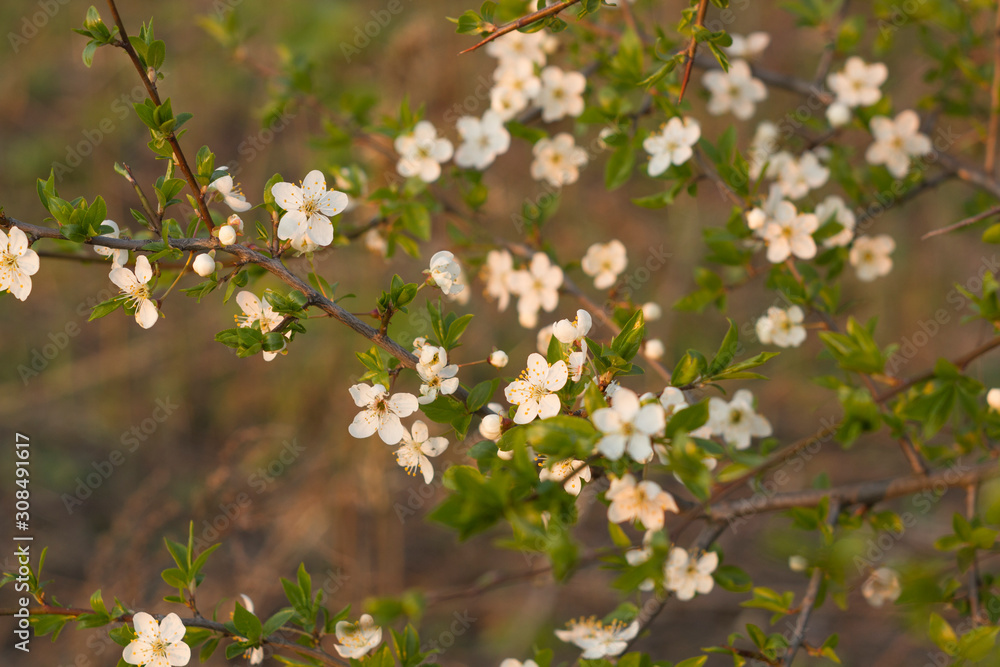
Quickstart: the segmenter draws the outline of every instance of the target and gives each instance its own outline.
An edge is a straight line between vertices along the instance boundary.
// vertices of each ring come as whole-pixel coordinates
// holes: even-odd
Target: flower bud
[[[237,233],[233,226],[226,224],[219,229],[219,237],[220,243],[224,246],[230,245],[236,242],[237,238]]]
[[[835,102],[828,107],[826,112],[827,118],[833,128],[845,125],[850,121],[851,115],[850,109],[845,105],[841,103]]]
[[[800,555],[793,555],[789,557],[789,568],[794,572],[804,572],[808,567],[808,562],[806,558]]]
[[[987,402],[991,410],[1000,412],[1000,388],[993,388],[988,391],[987,396]]]
[[[509,359],[507,354],[501,350],[494,350],[489,357],[489,364],[497,368],[504,368],[508,363]]]
[[[244,230],[244,224],[242,219],[239,215],[234,213],[229,216],[227,220],[226,224],[231,226],[235,228],[238,233],[242,234]]]
[[[658,360],[662,358],[665,352],[664,344],[658,339],[651,339],[647,341],[646,340],[644,353],[647,358],[653,360]]]
[[[213,274],[215,270],[214,250],[208,253],[199,254],[195,259],[192,266],[193,270],[200,276],[207,277]]]
[[[502,416],[495,414],[484,417],[479,427],[480,434],[486,439],[495,441],[499,439],[502,433]]]
[[[660,319],[662,315],[662,309],[660,305],[654,302],[648,302],[642,305],[641,309],[643,313],[644,320],[647,322],[655,321]]]

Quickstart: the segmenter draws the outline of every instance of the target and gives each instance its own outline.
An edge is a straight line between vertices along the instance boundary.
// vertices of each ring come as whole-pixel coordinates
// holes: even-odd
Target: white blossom
[[[243,212],[253,208],[251,204],[247,202],[245,197],[242,193],[238,184],[234,184],[234,178],[229,174],[225,174],[211,183],[208,187],[218,192],[222,197],[225,203],[235,212]]]
[[[427,404],[434,401],[439,393],[443,395],[450,395],[458,389],[460,382],[456,376],[459,368],[456,364],[448,365],[448,353],[444,348],[431,345],[425,345],[420,348],[419,360],[416,366],[416,370],[423,383],[420,387],[421,396],[417,400],[419,404]]]
[[[445,295],[454,295],[460,293],[465,287],[457,281],[461,274],[461,268],[451,251],[439,251],[431,257],[428,273],[436,286],[440,288]]]
[[[542,252],[537,252],[533,256],[527,269],[514,272],[509,277],[510,291],[519,297],[517,307],[520,324],[526,328],[532,328],[537,325],[537,314],[539,309],[549,312],[553,311],[558,304],[558,290],[563,282],[563,272],[560,267],[552,264],[548,256]]]
[[[592,477],[590,467],[586,465],[584,460],[566,459],[542,468],[539,474],[540,481],[564,481],[563,488],[573,496],[578,496],[582,489],[582,481],[590,482]]]
[[[508,658],[501,662],[499,667],[539,667],[535,661],[530,659],[526,661],[522,662],[512,658]]]
[[[832,220],[841,225],[842,229],[834,235],[825,239],[823,243],[825,247],[839,247],[848,245],[852,240],[856,223],[856,217],[841,197],[834,195],[828,195],[815,209],[815,214],[821,226]]]
[[[330,218],[344,211],[348,205],[348,198],[345,193],[335,190],[327,190],[325,178],[320,170],[311,170],[299,186],[286,182],[275,183],[270,190],[277,205],[285,212],[280,219],[278,227],[278,238],[283,240],[290,239],[294,241],[307,237],[310,242],[324,247],[332,243],[334,236],[334,226]]]
[[[490,414],[483,418],[479,427],[479,433],[484,439],[496,441],[502,436],[502,416],[498,414]]]
[[[794,200],[799,199],[808,194],[810,190],[820,188],[829,180],[830,170],[821,164],[815,153],[805,152],[798,159],[790,160],[784,163],[779,174],[778,183],[783,194],[790,199]]]
[[[435,182],[441,175],[441,164],[452,158],[453,146],[449,140],[438,137],[436,129],[428,120],[418,121],[412,132],[398,136],[393,144],[400,157],[396,167],[399,174],[407,178],[418,177],[425,182]]]
[[[542,355],[533,352],[528,358],[526,370],[522,371],[519,379],[509,384],[505,389],[505,395],[509,403],[519,406],[513,420],[517,424],[526,424],[538,417],[545,419],[554,416],[559,413],[561,406],[559,398],[555,393],[564,387],[568,378],[568,370],[565,362],[561,360],[550,366]]]
[[[399,393],[391,397],[383,385],[379,384],[373,386],[363,383],[352,386],[349,390],[356,405],[364,409],[357,414],[349,428],[349,433],[356,438],[367,438],[377,431],[380,437],[386,444],[394,445],[402,439],[405,431],[400,421],[400,417],[406,417],[416,411],[419,405],[416,397],[407,393]]]
[[[237,241],[237,233],[234,227],[230,225],[222,225],[218,231],[218,236],[220,243],[224,246],[232,245]]]
[[[214,257],[215,250],[213,250],[208,253],[201,253],[195,258],[192,264],[192,268],[200,277],[207,277],[211,275],[215,272],[216,263]]]
[[[352,659],[361,658],[381,643],[382,637],[382,629],[375,625],[372,616],[365,614],[360,617],[358,624],[352,624],[346,621],[341,621],[336,624],[335,631],[338,643],[333,646],[341,657]]]
[[[136,322],[144,329],[148,329],[157,322],[159,315],[157,308],[151,298],[149,282],[153,275],[152,268],[146,255],[139,255],[136,259],[135,272],[124,267],[113,268],[109,275],[110,280],[127,296],[128,305],[134,309]],[[4,276],[0,276],[0,287],[3,287]],[[0,251],[4,250],[0,244]]]
[[[780,207],[775,218],[764,228],[764,239],[767,246],[767,259],[772,263],[779,263],[784,261],[792,255],[802,259],[811,259],[816,255],[817,249],[812,235],[819,227],[818,219],[811,213],[800,213],[793,208]]]
[[[909,170],[911,157],[924,155],[932,152],[931,142],[927,136],[919,132],[919,118],[913,110],[904,110],[893,119],[883,116],[877,116],[871,119],[870,128],[875,141],[866,151],[866,160],[873,165],[884,164],[892,175],[897,178],[903,178]]]
[[[583,112],[584,104],[582,94],[586,87],[586,80],[583,74],[576,72],[565,72],[558,67],[550,66],[541,71],[541,88],[536,101],[542,110],[542,119],[546,122],[552,122],[568,116],[577,117]]]
[[[572,346],[580,346],[592,327],[592,318],[589,312],[582,309],[578,309],[576,319],[572,322],[567,319],[560,320],[553,325],[552,334],[562,343]]]
[[[658,402],[641,406],[638,396],[631,390],[623,388],[614,393],[611,407],[596,409],[591,418],[596,427],[603,435],[596,445],[597,451],[611,460],[617,460],[627,452],[633,460],[644,463],[652,459],[653,453],[651,437],[663,429],[665,425],[665,417],[663,408]]]
[[[776,307],[769,308],[766,316],[756,320],[756,335],[762,344],[773,344],[779,347],[798,347],[806,339],[806,332],[802,324],[804,314],[800,306],[793,306],[786,310]]]
[[[753,77],[751,70],[747,62],[743,60],[735,60],[730,63],[729,71],[712,70],[703,75],[703,84],[712,92],[707,111],[714,116],[730,112],[742,120],[750,119],[755,112],[757,103],[767,98],[767,89],[761,81]]]
[[[112,268],[124,266],[127,262],[128,258],[128,250],[124,249],[114,249],[96,244],[96,241],[103,237],[118,239],[116,238],[120,238],[120,229],[116,222],[107,218],[101,223],[114,229],[111,233],[102,235],[94,238],[93,250],[98,254],[103,256],[112,258]]]
[[[662,317],[662,309],[660,305],[654,302],[647,302],[642,305],[641,309],[643,313],[644,322],[650,322],[658,320]]]
[[[722,47],[729,57],[738,59],[753,60],[759,57],[769,45],[771,39],[769,34],[761,31],[757,31],[744,36],[737,34],[730,34],[732,42],[729,47]]]
[[[762,121],[756,128],[747,156],[750,178],[755,181],[759,179],[765,165],[769,163],[771,156],[777,152],[779,133],[778,126],[769,121]]]
[[[862,594],[871,606],[880,607],[887,602],[895,602],[902,592],[898,573],[891,568],[883,567],[873,571],[862,587]]]
[[[498,59],[503,63],[522,60],[539,65],[544,65],[546,60],[546,51],[548,36],[545,31],[530,33],[525,33],[517,31],[512,31],[490,42],[486,47],[487,54]]]
[[[494,350],[490,355],[488,359],[489,364],[497,368],[503,368],[509,363],[509,356],[502,350]]]
[[[888,72],[886,66],[881,63],[866,64],[860,57],[854,56],[847,59],[844,70],[829,74],[827,78],[827,84],[836,97],[836,103],[848,108],[868,106],[875,104],[881,99],[880,86],[885,82]]]
[[[397,463],[406,470],[409,475],[416,475],[418,470],[428,485],[433,479],[434,473],[433,466],[429,458],[438,456],[446,450],[449,443],[445,437],[430,437],[427,426],[423,421],[415,420],[409,433],[404,430],[399,448],[395,452]]]
[[[483,170],[493,163],[496,157],[504,153],[509,149],[511,137],[505,126],[501,117],[495,110],[486,110],[481,120],[471,116],[465,116],[458,119],[456,128],[464,141],[456,151],[454,158],[457,165],[464,168],[472,168]]]
[[[526,59],[518,59],[503,63],[493,73],[495,84],[490,92],[491,110],[495,112],[502,121],[507,121],[512,119],[518,114],[528,108],[529,104],[537,97],[541,89],[541,81],[535,72],[533,63]]]
[[[659,530],[663,528],[666,510],[679,514],[679,509],[671,494],[665,491],[654,481],[644,481],[637,483],[632,474],[626,474],[621,478],[611,478],[610,488],[604,496],[611,501],[608,511],[608,520],[613,523],[631,522],[637,520],[641,521],[644,528],[648,530]]]
[[[1000,412],[1000,388],[991,388],[987,393],[986,399],[990,410]]]
[[[650,339],[645,342],[643,350],[644,355],[647,359],[658,360],[664,356],[665,352],[665,347],[663,342],[659,339]]]
[[[714,396],[709,401],[709,425],[713,432],[721,436],[737,449],[745,449],[750,446],[751,437],[766,437],[771,435],[772,429],[770,422],[764,417],[756,412],[753,403],[753,394],[748,390],[740,388],[729,402]]]
[[[497,299],[499,311],[504,311],[509,303],[510,293],[510,278],[514,272],[513,265],[513,258],[506,249],[492,250],[488,252],[480,273],[480,278],[486,283],[485,294],[490,297]]]
[[[859,279],[866,282],[872,281],[879,277],[887,275],[892,270],[892,260],[890,256],[895,249],[895,241],[887,235],[872,236],[861,236],[856,238],[849,252],[849,262],[855,269]]]
[[[627,265],[627,256],[625,247],[617,238],[607,243],[595,243],[590,246],[581,261],[581,267],[585,274],[593,278],[596,289],[605,289],[611,287],[616,281]]]
[[[718,554],[714,552],[708,552],[698,558],[679,547],[671,547],[665,567],[665,585],[666,589],[675,593],[677,599],[684,601],[692,599],[696,593],[706,594],[710,592],[714,586],[714,580],[712,576],[718,565]]]
[[[586,151],[582,148],[576,146],[574,139],[570,134],[563,132],[550,139],[544,138],[537,141],[534,145],[532,150],[534,158],[530,168],[531,177],[537,180],[545,180],[554,187],[572,184],[579,179],[579,169],[587,164],[588,160]]]
[[[237,326],[242,328],[249,327],[258,321],[262,333],[267,333],[275,329],[282,321],[282,316],[273,310],[266,296],[260,299],[251,292],[245,290],[238,293],[236,301],[245,314],[236,318]],[[264,350],[263,355],[264,361],[272,361],[278,352]]]
[[[701,135],[700,126],[696,119],[673,117],[657,132],[651,133],[643,142],[643,149],[652,156],[648,166],[648,172],[651,177],[660,175],[673,165],[680,165],[688,161],[694,153],[692,148],[698,141]]]
[[[571,620],[568,625],[568,629],[555,631],[556,636],[562,641],[574,644],[583,650],[581,657],[585,659],[592,659],[618,655],[626,649],[629,641],[637,635],[639,630],[639,625],[636,620],[626,626],[621,620],[606,625],[592,616],[587,619]]]
[[[133,625],[137,636],[123,649],[122,658],[126,663],[151,667],[181,667],[188,664],[191,654],[190,648],[183,640],[185,633],[185,627],[176,613],[167,614],[159,623],[148,613],[140,611],[133,615]]]
[[[30,248],[27,237],[20,228],[12,226],[6,234],[0,229],[0,291],[7,290],[21,301],[25,301],[31,291],[32,283],[30,276],[35,274],[38,270],[40,265],[38,253]]]

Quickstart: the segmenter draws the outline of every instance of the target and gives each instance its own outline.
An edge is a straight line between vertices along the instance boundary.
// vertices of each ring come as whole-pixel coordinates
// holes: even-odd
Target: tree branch
[[[503,35],[514,31],[560,13],[569,7],[581,1],[582,0],[567,0],[558,4],[547,7],[513,21],[500,27],[479,42],[473,46],[464,50],[458,54],[461,55],[474,51]]]

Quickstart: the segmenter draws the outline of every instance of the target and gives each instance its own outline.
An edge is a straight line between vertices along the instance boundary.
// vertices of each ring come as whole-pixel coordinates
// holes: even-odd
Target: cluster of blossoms
[[[528,264],[524,269],[514,270],[513,256],[506,250],[494,250],[489,252],[480,275],[486,286],[484,293],[497,300],[500,311],[505,310],[512,294],[518,297],[517,309],[519,322],[523,327],[532,328],[537,325],[539,309],[549,313],[554,310],[558,304],[558,290],[562,285],[564,276],[561,268],[553,264],[547,255],[541,252],[535,253]]]

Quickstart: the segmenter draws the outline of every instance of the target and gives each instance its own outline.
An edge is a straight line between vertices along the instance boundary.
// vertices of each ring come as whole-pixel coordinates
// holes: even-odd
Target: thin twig
[[[968,595],[970,604],[970,617],[974,626],[978,627],[980,622],[979,579],[979,568],[977,555],[975,550],[973,550],[971,562],[969,568],[968,581],[969,591]],[[966,500],[966,515],[970,523],[975,516],[978,484],[971,484],[967,487]]]
[[[825,575],[824,571],[820,567],[815,567],[805,594],[800,605],[801,610],[798,617],[782,663],[785,667],[790,667],[804,639],[809,619]],[[840,502],[836,499],[831,499],[826,523],[831,527],[835,525],[840,511]]]
[[[695,33],[692,37],[686,52],[687,57],[684,72],[678,97],[678,105],[682,101],[689,81],[694,64],[697,48],[697,29],[703,26],[708,6],[708,0],[700,0],[695,25]]]
[[[503,35],[556,15],[571,6],[582,0],[567,0],[565,1],[542,9],[499,27],[475,45],[460,52],[459,55],[465,54],[474,51]]]
[[[922,241],[936,236],[941,235],[972,225],[995,215],[1000,214],[1000,206],[996,206],[980,213],[966,218],[950,225],[929,232],[920,237]]]

